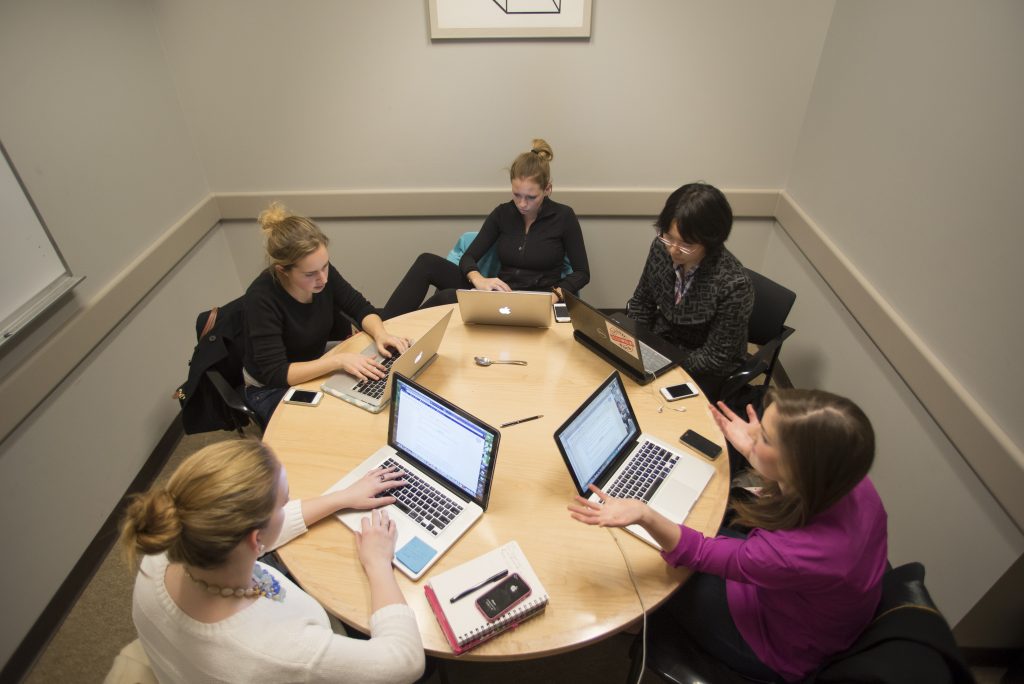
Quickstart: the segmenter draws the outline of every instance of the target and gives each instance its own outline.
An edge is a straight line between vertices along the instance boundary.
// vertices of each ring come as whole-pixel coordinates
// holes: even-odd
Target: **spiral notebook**
[[[479,557],[432,577],[424,586],[426,596],[444,634],[455,654],[459,655],[536,615],[544,610],[549,600],[547,593],[517,542],[512,541]],[[498,583],[494,582],[483,586],[453,603],[451,598],[504,570],[511,574],[517,572],[531,589],[531,593],[520,603],[493,621],[488,621],[477,607],[476,600]]]

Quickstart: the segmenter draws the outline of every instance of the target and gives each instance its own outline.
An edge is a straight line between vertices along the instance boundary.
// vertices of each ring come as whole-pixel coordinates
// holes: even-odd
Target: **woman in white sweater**
[[[258,557],[305,532],[308,526],[342,508],[370,509],[393,502],[393,497],[374,498],[379,492],[404,483],[401,472],[376,470],[349,488],[309,500],[289,501],[286,471],[267,446],[255,441],[234,440],[208,446],[185,460],[168,482],[132,499],[122,526],[121,543],[131,563],[144,553],[133,594],[133,620],[157,678],[162,682],[413,682],[424,672],[424,654],[417,624],[395,580],[391,564],[397,531],[384,511],[371,510],[356,538],[359,556],[369,583],[371,611],[370,640],[353,639],[334,632],[325,609],[277,570],[257,561]]]

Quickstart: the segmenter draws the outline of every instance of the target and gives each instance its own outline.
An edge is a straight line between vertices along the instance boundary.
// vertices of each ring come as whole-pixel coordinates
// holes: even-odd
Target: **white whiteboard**
[[[0,167],[0,256],[0,345],[14,337],[14,334],[83,279],[73,277],[51,238],[40,216],[22,184],[6,151],[0,143],[4,163]]]

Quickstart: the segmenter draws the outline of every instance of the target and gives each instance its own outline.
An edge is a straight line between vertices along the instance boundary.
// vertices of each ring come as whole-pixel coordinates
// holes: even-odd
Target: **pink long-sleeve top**
[[[799,680],[815,670],[831,656],[848,648],[871,621],[881,597],[881,584],[887,561],[887,518],[881,499],[867,476],[853,490],[827,510],[812,518],[807,525],[796,529],[772,531],[753,529],[746,540],[727,537],[709,538],[683,525],[677,547],[661,555],[670,564],[724,577],[730,613],[741,635],[762,661],[789,681]]]

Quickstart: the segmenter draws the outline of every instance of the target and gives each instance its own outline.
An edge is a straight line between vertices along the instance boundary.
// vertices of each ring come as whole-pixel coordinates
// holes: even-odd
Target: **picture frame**
[[[589,39],[591,34],[592,0],[428,0],[431,40],[470,39],[557,38],[572,38]]]

